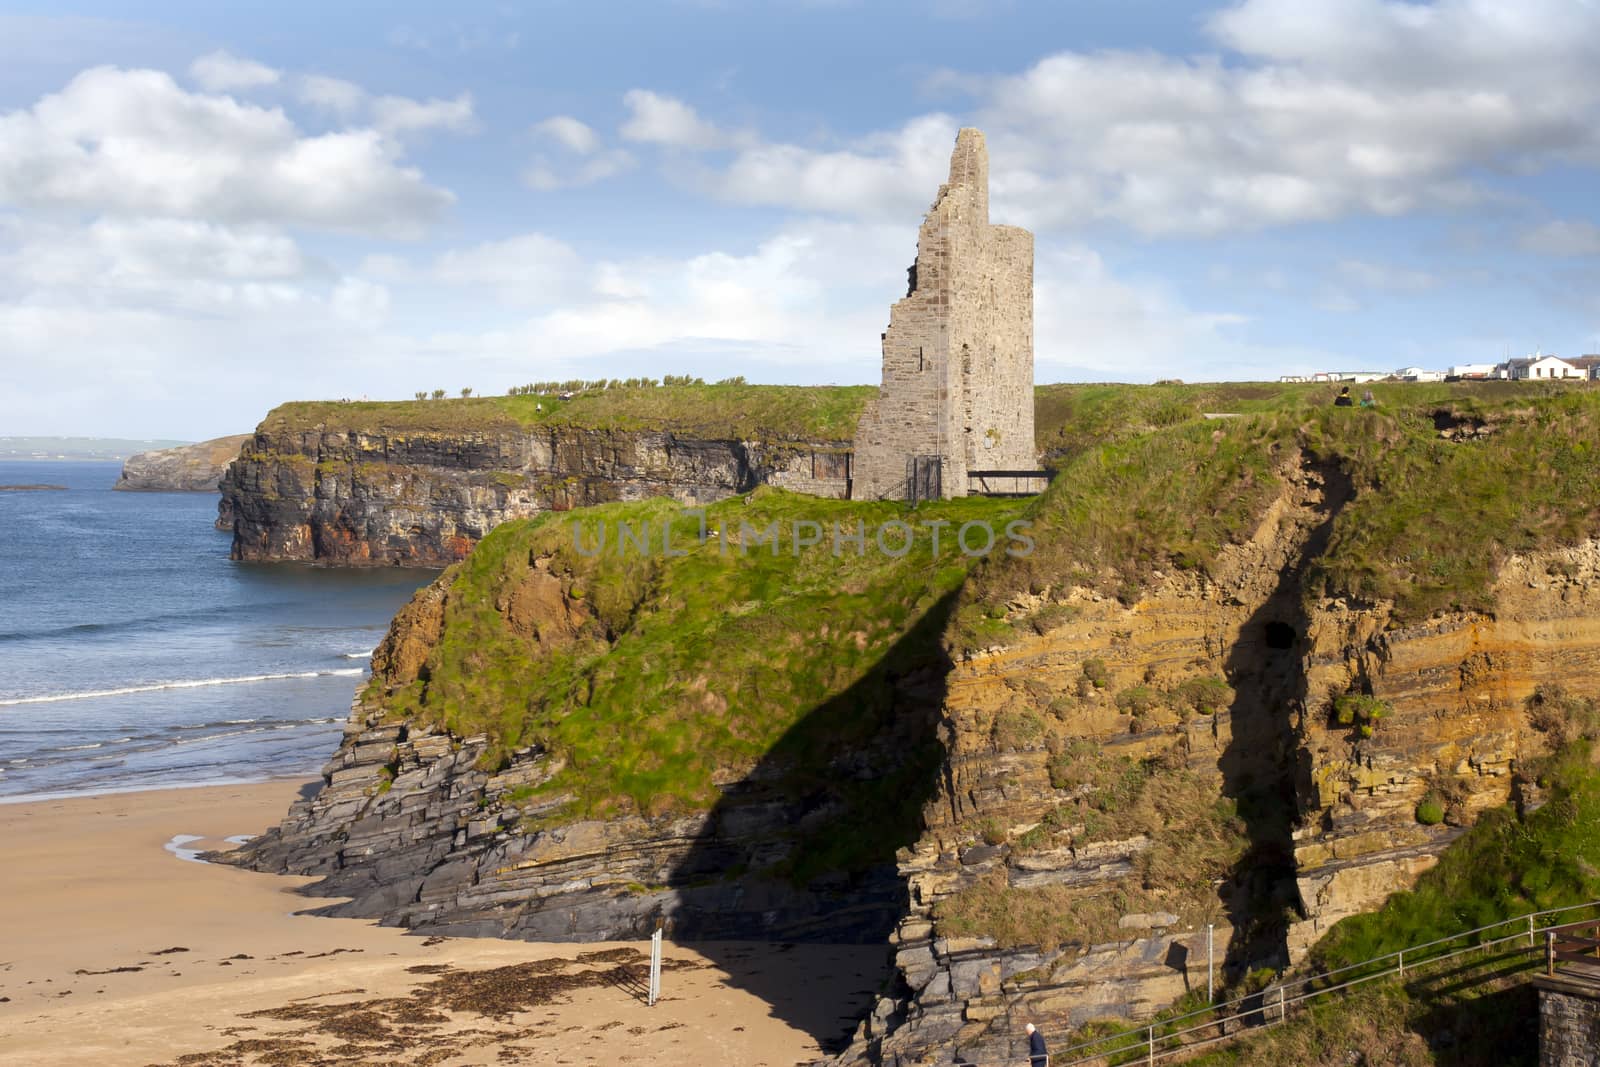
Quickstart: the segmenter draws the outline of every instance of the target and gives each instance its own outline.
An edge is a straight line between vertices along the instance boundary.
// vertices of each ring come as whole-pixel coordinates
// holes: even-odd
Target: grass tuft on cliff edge
[[[830,762],[881,733],[890,709],[886,683],[862,684],[893,649],[959,585],[971,565],[954,544],[956,526],[985,520],[1001,535],[994,551],[1005,551],[1004,525],[1019,509],[1014,502],[977,499],[928,504],[911,511],[898,504],[831,501],[765,488],[706,507],[707,541],[699,543],[700,514],[666,499],[612,504],[503,524],[437,581],[444,591],[441,614],[425,655],[402,665],[387,653],[376,658],[372,691],[393,715],[443,725],[459,736],[487,735],[497,755],[537,743],[551,752],[562,767],[534,796],[565,799],[560,816],[705,810],[717,799],[719,784],[736,780],[759,762],[796,778],[824,773]],[[917,535],[903,557],[878,552],[873,531],[893,519],[908,523]],[[826,706],[830,716],[826,739],[780,742],[801,719]],[[833,551],[834,524],[847,534],[864,529],[865,552],[846,539]],[[928,520],[948,520],[935,558]],[[884,534],[890,552],[899,552],[904,532],[894,527]],[[822,541],[795,552],[794,533]],[[639,552],[635,539],[649,526],[650,550]],[[761,539],[775,524],[780,536],[775,546]],[[673,553],[665,555],[661,535],[670,528]],[[635,540],[618,549],[624,522]],[[937,631],[926,642],[936,654]],[[606,546],[596,553],[603,524]]]

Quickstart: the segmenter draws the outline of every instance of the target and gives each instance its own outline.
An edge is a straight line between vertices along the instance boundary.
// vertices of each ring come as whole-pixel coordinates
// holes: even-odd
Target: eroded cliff
[[[126,491],[185,492],[216,492],[229,465],[238,455],[250,435],[236,435],[183,446],[139,453],[127,459],[114,489]]]
[[[1036,553],[937,564],[932,558],[726,557],[704,541],[683,558],[606,562],[572,557],[535,523],[493,536],[403,612],[374,662],[379,681],[358,703],[324,791],[239,857],[256,866],[326,876],[318,891],[354,896],[341,912],[456,932],[576,938],[635,935],[669,918],[683,937],[887,939],[897,975],[840,1063],[904,1063],[1016,1057],[1025,1018],[1063,1035],[1094,1019],[1143,1018],[1206,985],[1206,924],[1214,927],[1218,987],[1294,965],[1326,927],[1408,885],[1482,810],[1538,791],[1515,772],[1549,741],[1538,721],[1556,686],[1593,696],[1600,544],[1589,492],[1595,473],[1593,396],[1573,394],[1520,410],[1297,411],[1214,426],[1193,420],[1082,452],[1023,514],[1035,522]],[[712,528],[800,515],[783,493],[714,505]],[[831,520],[928,518],[889,506],[816,501]],[[599,509],[629,519],[687,516],[660,502]]]

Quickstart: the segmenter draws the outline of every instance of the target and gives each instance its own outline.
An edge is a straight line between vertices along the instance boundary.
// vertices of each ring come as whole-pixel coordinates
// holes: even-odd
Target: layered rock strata
[[[322,878],[313,892],[352,898],[330,910],[440,932],[581,940],[643,936],[665,919],[682,938],[870,940],[890,927],[897,976],[837,1063],[1001,1062],[1021,1055],[1025,1020],[1063,1036],[1092,1019],[1144,1020],[1207,982],[1206,926],[1212,926],[1218,981],[1296,964],[1327,926],[1408,886],[1481,811],[1528,789],[1515,772],[1550,744],[1529,699],[1563,685],[1572,695],[1600,695],[1600,543],[1510,560],[1498,570],[1492,614],[1454,613],[1403,626],[1388,605],[1311,597],[1305,580],[1350,492],[1335,467],[1301,455],[1286,463],[1286,485],[1247,542],[1225,548],[1209,575],[1156,573],[1131,605],[1070,585],[1020,597],[1004,607],[1021,637],[950,664],[944,678],[905,689],[905,717],[935,713],[945,758],[917,840],[898,854],[898,868],[801,886],[747,873],[771,869],[813,811],[758,770],[728,776],[723,803],[710,815],[565,822],[550,817],[563,798],[532,799],[556,764],[536,748],[516,752],[505,767],[484,766],[485,740],[386,719],[382,706],[358,701],[321,793],[231,861]],[[425,593],[398,620],[375,667],[415,671],[443,625]],[[889,764],[870,752],[839,774],[873,775]],[[1442,819],[1420,817],[1426,798],[1437,799]],[[1341,714],[1351,696],[1363,711]]]
[[[358,433],[338,431],[258,432],[245,447],[222,485],[223,503],[232,522],[234,559],[314,561],[341,564],[443,565],[461,558],[493,527],[508,519],[612,501],[668,496],[686,503],[707,503],[769,484],[823,496],[844,497],[848,490],[848,442],[769,442],[698,438],[662,431],[594,430],[554,427],[522,431],[396,432]]]
[[[1075,618],[1037,637],[974,656],[955,666],[943,715],[948,764],[921,840],[900,859],[912,906],[895,934],[900,990],[879,1002],[838,1064],[1007,1061],[1023,1053],[1026,1020],[1063,1035],[1095,1018],[1145,1019],[1205,982],[1205,923],[1213,923],[1220,978],[1299,964],[1312,943],[1340,918],[1374,909],[1416,880],[1483,810],[1538,792],[1515,771],[1550,748],[1548,725],[1537,722],[1537,693],[1600,697],[1600,543],[1506,561],[1494,586],[1495,613],[1455,613],[1406,627],[1393,622],[1391,605],[1304,598],[1296,577],[1341,501],[1313,472],[1274,505],[1251,544],[1227,552],[1212,581],[1164,576],[1133,606],[1074,592],[1067,600]],[[1159,753],[1181,754],[1185,776],[1166,783],[1237,802],[1246,849],[1210,895],[1142,860],[1161,834],[1059,847],[1029,838],[1064,798],[1051,774],[1048,736],[1023,749],[996,744],[996,724],[1026,708],[1040,713],[1081,688],[1087,663],[1104,683],[1067,703],[1063,734],[1147,761]],[[1046,953],[946,931],[941,908],[997,874],[1013,890],[1054,884],[1142,909],[1116,924],[1113,935]],[[1164,706],[1131,717],[1111,694],[1139,689],[1181,693],[1184,679],[1217,672],[1234,692],[1229,707],[1182,722]],[[1341,722],[1335,701],[1351,694],[1372,697],[1380,715]],[[1439,802],[1445,818],[1426,822],[1418,815],[1425,798]]]
[[[785,839],[817,813],[756,782],[732,787],[715,812],[664,818],[586,819],[542,827],[543,818],[567,798],[530,802],[531,791],[556,769],[551,757],[537,747],[517,751],[503,768],[485,767],[486,739],[386,721],[382,710],[356,698],[339,750],[323,770],[324,786],[314,796],[296,801],[279,827],[218,860],[261,870],[321,877],[305,893],[350,898],[321,913],[379,919],[385,924],[440,934],[568,941],[622,940],[648,937],[660,923],[677,939],[755,940],[877,943],[904,911],[904,888],[890,865],[798,886],[782,879],[741,876],[782,859]]]

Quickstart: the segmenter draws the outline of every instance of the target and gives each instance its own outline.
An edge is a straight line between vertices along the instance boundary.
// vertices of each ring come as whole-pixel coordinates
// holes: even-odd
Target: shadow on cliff
[[[1261,966],[1288,967],[1287,933],[1290,922],[1304,913],[1297,882],[1292,835],[1297,817],[1302,757],[1298,743],[1297,717],[1305,715],[1308,684],[1305,668],[1309,619],[1303,594],[1306,569],[1326,551],[1337,514],[1354,492],[1349,478],[1335,463],[1307,461],[1303,469],[1315,525],[1300,528],[1291,556],[1279,574],[1273,590],[1247,620],[1224,663],[1225,674],[1236,695],[1231,708],[1231,739],[1220,760],[1225,794],[1234,800],[1250,843],[1223,890],[1223,902],[1234,931],[1224,962],[1233,979]]]
[[[734,985],[766,1001],[775,1016],[811,1034],[827,1052],[844,1046],[858,1021],[895,976],[888,937],[907,909],[907,889],[897,870],[895,852],[914,843],[922,830],[922,808],[935,791],[944,750],[936,732],[950,663],[940,643],[956,595],[951,592],[928,610],[859,681],[803,716],[744,778],[725,787],[701,837],[672,872],[669,883],[678,890],[678,905],[668,917],[668,932],[728,971]],[[795,948],[800,943],[862,946],[860,951],[823,954]]]

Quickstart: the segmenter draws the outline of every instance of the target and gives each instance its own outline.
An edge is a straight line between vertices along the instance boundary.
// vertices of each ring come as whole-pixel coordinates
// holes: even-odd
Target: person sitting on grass
[[[1348,387],[1346,386],[1341,388],[1340,392],[1334,401],[1334,406],[1345,407],[1355,406]]]
[[[1376,408],[1376,401],[1373,392],[1369,390],[1364,391],[1359,407],[1368,408]]]

